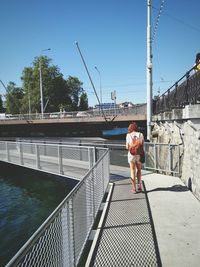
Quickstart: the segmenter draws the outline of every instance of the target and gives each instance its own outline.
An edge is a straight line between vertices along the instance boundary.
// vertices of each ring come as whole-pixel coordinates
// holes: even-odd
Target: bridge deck
[[[94,250],[90,252],[91,260],[88,266],[177,266],[175,267],[184,266],[199,266],[200,250],[200,233],[199,229],[200,213],[200,203],[180,180],[179,178],[170,176],[143,172],[143,192],[135,194],[130,192],[131,186],[129,172],[128,168],[115,167],[113,170],[111,167],[111,179],[114,184],[112,193],[102,227]]]

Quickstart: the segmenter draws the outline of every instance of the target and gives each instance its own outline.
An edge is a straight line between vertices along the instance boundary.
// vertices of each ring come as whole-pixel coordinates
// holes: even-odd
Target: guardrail
[[[144,168],[155,171],[164,172],[168,174],[171,174],[180,175],[180,147],[179,145],[171,144],[151,143],[145,143],[145,154],[146,158],[144,166]]]
[[[153,114],[157,114],[162,112],[169,111],[176,108],[184,108],[186,105],[191,104],[195,104],[200,103],[200,71],[198,71],[194,73],[195,66],[194,66],[183,76],[164,93],[155,100],[153,102]]]
[[[0,141],[0,160],[4,161],[18,165],[44,171],[55,174],[63,175],[71,178],[81,180],[88,171],[94,164],[97,159],[105,152],[103,148],[100,148],[95,150],[94,147],[72,145],[50,144],[26,142],[18,142]]]
[[[180,146],[175,144],[154,143],[146,142],[144,144],[145,155],[146,159],[144,165],[143,163],[143,168],[155,171],[165,172],[178,175],[180,174]],[[62,141],[63,140],[58,141],[48,138],[47,140],[41,139],[42,140],[37,139],[38,144],[40,142],[45,144],[45,142],[51,142],[52,144],[56,144],[61,143],[67,145],[73,145],[81,147],[83,146],[91,147],[94,149],[95,157],[98,158],[101,153],[100,148],[109,148],[110,154],[110,165],[116,165],[125,167],[129,167],[127,160],[127,151],[125,147],[125,141],[98,140],[100,141],[90,139],[87,141],[79,139],[73,139]],[[30,141],[34,142],[36,139],[27,139]]]
[[[93,109],[91,110],[84,111],[62,112],[44,113],[43,116],[41,113],[31,114],[13,114],[15,115],[9,114],[5,114],[4,116],[0,116],[0,120],[35,120],[56,119],[63,119],[91,117],[102,117],[103,115],[100,109]],[[122,108],[117,108],[103,109],[104,114],[106,117],[115,116],[121,115],[121,116],[146,114],[146,104],[137,104],[132,107]]]
[[[28,267],[39,266],[77,266],[83,252],[101,203],[109,182],[109,165],[128,166],[127,159],[127,151],[124,144],[106,143],[90,143],[91,147],[87,147],[89,151],[93,151],[92,161],[90,163],[90,168],[82,179],[62,202],[26,243],[10,261],[5,267],[24,266]],[[169,174],[179,174],[180,162],[180,151],[178,145],[149,143],[145,142],[144,146],[146,158],[144,168],[156,171],[163,171]],[[18,155],[22,154],[25,149],[24,142],[9,142],[3,147],[0,141],[0,160],[3,160],[1,155],[4,155],[5,162],[12,158],[13,146],[15,151],[19,148]],[[34,145],[43,149],[35,149],[35,151],[43,151],[47,144],[33,143],[34,144],[30,144],[29,149]],[[68,147],[67,145],[49,144],[49,147],[56,147],[59,155],[59,147]],[[83,143],[83,147],[78,145],[79,150],[85,149],[87,143]],[[54,154],[51,149],[45,152],[52,153],[55,160]],[[24,156],[17,159],[24,160]],[[100,153],[93,153],[98,150]],[[73,150],[77,146],[72,146]],[[84,158],[89,158],[89,154]],[[78,159],[80,162],[80,153]],[[35,156],[37,159],[37,152]]]
[[[109,182],[109,153],[108,149],[101,150],[101,154],[98,159],[93,165],[83,178],[55,210],[26,243],[9,262],[5,267],[24,266],[28,267],[39,266],[77,266],[91,231],[93,224]]]

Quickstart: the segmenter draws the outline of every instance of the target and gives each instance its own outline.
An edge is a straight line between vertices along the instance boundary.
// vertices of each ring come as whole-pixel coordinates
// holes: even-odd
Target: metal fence
[[[173,174],[180,175],[180,149],[179,145],[172,144],[168,144],[156,143],[144,142],[145,158],[145,163],[143,164],[143,168],[155,171],[165,172],[169,174]],[[110,165],[116,165],[118,166],[129,167],[127,159],[127,151],[125,147],[125,140],[118,141],[104,140],[98,140],[100,141],[89,139],[88,140],[74,139],[72,138],[67,140],[68,139],[59,140],[60,144],[62,142],[66,145],[72,144],[80,147],[85,146],[90,147],[90,146],[94,149],[95,153],[95,157],[98,158],[102,155],[103,151],[99,148],[109,148],[110,158]],[[37,142],[43,142],[41,143],[49,142],[56,143],[57,141],[52,139],[42,140],[37,139]]]
[[[45,113],[43,114],[39,113],[31,114],[17,114],[11,115],[13,114],[5,114],[5,116],[1,116],[0,120],[27,120],[56,119],[63,119],[87,117],[102,117],[103,115],[107,117],[111,116],[115,116],[119,115],[123,116],[132,115],[141,115],[146,114],[146,105],[145,103],[143,104],[139,104],[132,106],[134,107],[115,108],[103,109],[103,114],[101,109],[94,109],[83,111],[78,111],[68,112],[64,111],[60,112]]]
[[[28,267],[39,266],[48,266],[57,267],[76,266],[78,263],[87,241],[93,224],[101,203],[109,182],[109,153],[108,149],[104,149],[102,154],[99,158],[93,165],[84,177],[48,218],[19,251],[10,261],[5,267],[18,266],[24,266]],[[4,151],[1,144],[1,152]]]
[[[200,71],[194,73],[194,67],[193,67],[182,77],[164,93],[155,100],[154,99],[153,106],[153,113],[156,114],[167,111],[171,111],[172,109],[179,108],[184,108],[186,105],[191,104],[195,104],[200,103]]]
[[[168,174],[174,174],[179,175],[180,173],[180,149],[179,145],[169,144],[149,143],[145,143],[145,161],[144,168],[147,169],[162,172],[164,172]]]
[[[40,170],[55,174],[63,175],[72,178],[81,180],[92,166],[93,166],[95,162],[105,151],[105,149],[101,148],[96,149],[92,147],[72,145],[51,144],[24,142],[18,142],[0,141],[0,160],[27,167],[38,170]]]

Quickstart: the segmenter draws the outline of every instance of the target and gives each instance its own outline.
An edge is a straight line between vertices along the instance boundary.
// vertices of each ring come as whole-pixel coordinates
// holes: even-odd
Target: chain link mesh
[[[109,181],[109,155],[108,150],[104,150],[104,155],[92,166],[90,170],[71,192],[27,242],[24,246],[5,267],[17,266],[20,267],[24,266],[29,267],[41,266],[56,267],[76,266],[80,258],[93,224],[101,203]],[[40,159],[40,163],[44,170],[46,164],[44,159],[47,155],[50,159],[55,156],[55,152],[57,151],[57,146],[52,146],[45,150],[43,145],[39,145],[35,150],[35,154],[39,153]],[[30,157],[30,151],[32,143],[24,146],[23,149]],[[16,152],[16,145],[9,144],[9,151]],[[0,155],[3,150],[4,147],[0,143]],[[81,154],[76,151],[75,154],[80,159]],[[83,148],[84,150],[82,155],[86,154],[87,149]],[[87,153],[88,157],[83,157],[88,159],[92,156]],[[69,153],[64,148],[65,154]],[[92,158],[94,160],[94,154]]]

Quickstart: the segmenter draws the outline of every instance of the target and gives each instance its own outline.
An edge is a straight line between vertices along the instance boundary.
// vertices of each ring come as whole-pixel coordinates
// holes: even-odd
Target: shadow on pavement
[[[150,190],[146,191],[146,193],[160,191],[165,191],[180,192],[184,192],[189,191],[188,187],[186,186],[184,186],[180,184],[177,185],[176,185],[169,187],[160,187]]]
[[[114,183],[113,191],[107,210],[97,243],[97,245],[91,261],[91,266],[144,266],[161,267],[162,265],[152,216],[146,189],[143,182],[143,192],[135,194],[131,193],[131,183],[130,178],[122,175],[117,175],[111,174],[111,178]]]

